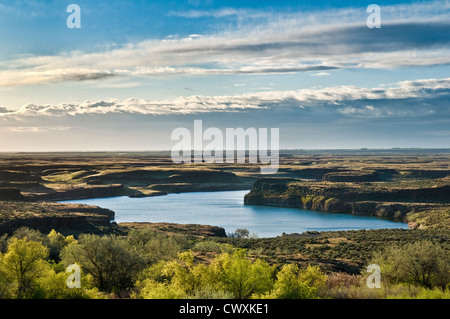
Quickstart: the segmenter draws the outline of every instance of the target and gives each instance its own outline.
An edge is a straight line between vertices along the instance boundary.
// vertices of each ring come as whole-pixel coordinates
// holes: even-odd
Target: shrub
[[[233,248],[232,246],[227,244],[223,244],[210,240],[204,240],[196,243],[192,249],[193,251],[210,252],[220,253],[223,252],[230,252],[234,249]]]
[[[142,287],[138,297],[142,299],[178,299],[182,298],[186,295],[183,290],[168,283],[157,282],[147,279],[142,283]]]
[[[317,291],[319,287],[323,287],[325,284],[326,276],[316,267],[308,266],[307,270],[300,270],[298,266],[293,264],[285,264],[278,273],[276,283],[275,281],[273,292],[266,296],[269,298],[284,299],[317,299]]]
[[[450,283],[450,253],[431,241],[423,241],[408,244],[401,246],[393,246],[389,247],[382,252],[376,255],[372,263],[380,265],[383,280],[394,283],[400,283],[402,282],[416,284],[428,288],[440,287],[443,291]]]

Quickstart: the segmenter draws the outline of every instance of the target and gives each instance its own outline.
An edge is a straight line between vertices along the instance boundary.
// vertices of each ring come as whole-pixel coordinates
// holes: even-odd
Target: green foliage
[[[177,260],[163,262],[153,265],[144,271],[147,278],[138,282],[136,286],[140,288],[140,292],[136,297],[147,299],[157,299],[162,298],[166,299],[179,298],[185,298],[188,296],[193,295],[203,287],[208,285],[209,276],[207,266],[201,264],[195,265],[193,254],[189,251],[179,253]]]
[[[391,293],[386,296],[386,299],[450,299],[450,289],[442,290],[437,288],[433,289],[428,289],[423,287],[407,286],[403,285],[399,285],[394,288],[396,289],[391,289]]]
[[[325,285],[326,277],[317,266],[309,266],[304,270],[300,270],[298,266],[293,264],[285,264],[278,273],[276,283],[275,281],[273,292],[265,297],[279,299],[317,299],[317,290]]]
[[[439,209],[414,213],[410,213],[407,215],[408,221],[415,223],[429,229],[448,229],[450,224],[450,209],[442,208],[444,209]]]
[[[199,289],[193,291],[192,295],[188,296],[189,298],[198,299],[232,299],[234,295],[230,292],[221,290],[217,290],[208,286],[205,287],[202,287]]]
[[[234,236],[237,238],[249,238],[250,234],[248,230],[244,228],[239,228],[234,232]]]
[[[67,276],[64,265],[55,263],[51,258],[53,248],[54,256],[59,258],[58,253],[63,246],[76,241],[71,236],[65,237],[53,230],[47,237],[38,231],[32,230],[26,228],[22,228],[17,231],[7,240],[6,251],[3,255],[0,252],[0,299],[19,298],[25,298],[74,299],[87,298],[91,299],[104,297],[92,285],[92,278],[88,275],[81,275],[82,288],[78,289],[69,289],[66,284]],[[30,235],[32,240],[26,236]]]
[[[201,264],[195,265],[194,261],[194,257],[190,251],[179,253],[178,260],[174,261],[168,262],[163,270],[164,275],[170,278],[171,284],[176,287],[182,291],[187,295],[192,294],[196,290],[205,285],[208,278],[207,269],[205,265]]]
[[[179,254],[178,260],[174,261],[166,262],[163,267],[159,266],[160,275],[155,276],[155,267],[147,273],[154,275],[143,282],[143,286],[142,291],[139,295],[140,298],[148,298],[161,295],[166,293],[171,296],[183,296],[183,298],[205,298],[213,296],[217,296],[227,298],[231,297],[241,299],[245,299],[269,291],[273,285],[273,274],[274,268],[270,266],[264,261],[260,260],[252,261],[246,258],[245,250],[238,250],[231,254],[225,252],[216,256],[209,265],[201,264],[195,264],[193,255],[190,251]],[[154,293],[149,292],[153,289],[157,291]],[[158,286],[154,283],[160,280]]]
[[[28,240],[26,236],[21,239],[12,238],[8,246],[6,254],[2,257],[1,264],[2,272],[6,274],[6,281],[11,283],[12,291],[12,295],[18,299],[34,297],[33,295],[36,291],[38,286],[37,282],[40,277],[44,275],[47,270],[51,267],[44,260],[49,254],[48,249],[38,242]]]
[[[3,234],[5,235],[0,236],[0,253],[5,253],[7,250],[8,243],[8,239],[9,239],[7,234]]]
[[[46,239],[44,234],[43,234],[38,230],[33,229],[26,227],[21,227],[14,231],[12,238],[14,238],[21,239],[26,238],[30,241],[38,242],[44,244],[46,243]]]
[[[0,299],[15,298],[49,298],[53,299],[104,298],[111,292],[120,297],[169,299],[174,298],[238,299],[255,298],[307,299],[324,298],[413,298],[428,299],[449,298],[449,249],[446,232],[434,230],[391,230],[306,233],[299,236],[282,236],[275,238],[231,238],[195,239],[195,246],[183,236],[167,235],[147,230],[133,230],[125,237],[110,235],[81,235],[77,240],[72,236],[65,236],[53,230],[47,235],[22,227],[10,237],[4,235],[0,240]],[[288,257],[299,253],[319,258],[335,256],[377,264],[381,266],[382,284],[381,289],[370,289],[366,284],[366,275],[362,266],[360,275],[350,275],[343,273],[326,275],[319,266],[301,265]],[[81,288],[67,288],[65,267],[76,262],[81,266]]]
[[[109,292],[119,292],[132,288],[137,275],[145,266],[145,261],[126,240],[113,236],[81,235],[78,243],[71,243],[61,252],[63,264],[67,265],[76,263],[80,264],[86,273],[91,274],[93,278],[95,286],[102,291]]]
[[[143,270],[138,274],[136,286],[139,286],[140,284],[141,283],[147,279],[157,282],[165,282],[170,280],[170,277],[165,273],[167,272],[163,271],[166,267],[167,262],[165,261],[160,261],[157,263],[155,263],[149,266]]]
[[[60,254],[63,248],[72,243],[76,242],[73,236],[70,236],[72,235],[66,237],[61,234],[57,232],[53,229],[47,236],[47,245],[50,251],[50,257],[52,260],[59,261],[60,257]]]
[[[132,247],[145,259],[147,263],[154,263],[160,260],[170,260],[176,258],[177,254],[190,246],[186,238],[187,237],[176,235],[170,236],[149,230],[132,230],[127,236],[127,240]]]
[[[35,297],[42,299],[101,299],[105,298],[103,294],[98,291],[98,289],[93,286],[92,276],[88,275],[81,275],[81,288],[68,288],[66,283],[68,274],[64,272],[57,272],[48,268],[46,273],[39,278],[39,288]]]
[[[443,290],[450,285],[450,252],[444,249],[435,243],[428,241],[424,241],[407,244],[402,246],[393,246],[386,249],[374,258],[373,263],[377,264],[381,267],[381,271],[384,278],[390,282],[397,283],[402,282],[420,285],[426,288],[440,288]]]
[[[228,291],[232,293],[236,299],[248,299],[254,294],[261,294],[272,289],[273,281],[273,277],[274,269],[266,262],[261,259],[258,259],[254,262],[246,258],[245,250],[239,249],[232,254],[224,253],[215,258],[211,264],[216,278],[225,291]]]
[[[381,251],[372,259],[370,263],[379,265],[381,269],[381,288],[369,288],[366,283],[366,276],[351,276],[347,274],[335,274],[328,276],[325,289],[320,292],[321,297],[328,298],[359,299],[381,299],[385,298],[392,299],[439,299],[443,298],[448,299],[450,296],[449,281],[449,259],[448,250],[444,249],[439,245],[430,241],[422,241],[399,245],[401,244],[392,245]]]
[[[215,241],[211,240],[203,240],[198,242],[197,242],[192,249],[193,251],[206,252],[212,252],[216,253],[227,252],[232,252],[234,249],[231,245],[223,243],[219,243]]]
[[[363,265],[369,262],[373,259],[374,254],[393,244],[405,244],[413,242],[427,241],[431,241],[439,245],[445,250],[450,251],[450,231],[446,230],[426,229],[378,229],[374,230],[355,230],[349,231],[317,232],[309,232],[297,235],[286,235],[273,238],[254,238],[250,239],[236,238],[221,238],[215,239],[217,242],[228,243],[237,248],[244,248],[253,251],[263,251],[266,256],[276,256],[280,251],[287,255],[287,262],[292,255],[292,262],[296,261],[296,255],[300,254],[304,256],[316,259],[327,260],[352,261],[348,267],[351,270],[356,273],[358,270],[350,265],[357,263]],[[333,244],[329,243],[333,240]]]
[[[179,299],[184,298],[185,294],[183,290],[173,285],[166,283],[157,282],[147,279],[142,283],[142,287],[140,291],[139,298],[146,299]]]
[[[346,299],[450,299],[450,289],[442,290],[437,288],[431,289],[406,283],[393,284],[382,282],[381,288],[368,288],[364,279],[360,276],[351,276],[344,274],[335,274],[328,277],[325,289],[321,290],[319,294],[321,298]]]
[[[3,265],[3,256],[1,252],[0,253],[0,299],[9,299],[13,298],[13,293],[11,289],[10,276],[8,271]]]

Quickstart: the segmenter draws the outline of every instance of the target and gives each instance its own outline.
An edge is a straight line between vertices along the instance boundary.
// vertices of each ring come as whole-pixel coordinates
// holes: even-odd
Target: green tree
[[[0,299],[9,299],[13,297],[13,293],[11,290],[11,282],[10,277],[5,268],[3,262],[3,255],[0,251]],[[7,248],[8,247],[6,247],[5,252]]]
[[[64,248],[61,254],[64,265],[76,263],[80,264],[85,272],[92,275],[95,284],[101,291],[108,292],[120,293],[129,289],[133,286],[138,274],[146,265],[143,259],[125,239],[121,239],[115,236],[101,236],[89,234],[80,236],[79,242],[73,243]]]
[[[223,253],[215,257],[211,263],[207,265],[201,263],[195,264],[194,257],[190,250],[179,254],[176,260],[155,264],[144,271],[147,277],[136,284],[141,292],[137,295],[141,298],[158,298],[162,297],[175,298],[232,298],[245,299],[265,293],[271,290],[273,283],[273,276],[274,268],[264,261],[259,259],[253,261],[247,258],[245,250],[238,250],[233,253]]]
[[[60,257],[60,254],[63,248],[67,246],[67,245],[76,241],[72,235],[66,237],[60,233],[55,231],[53,228],[50,233],[47,236],[47,245],[50,251],[50,257],[52,260],[59,261]]]
[[[12,238],[8,246],[7,252],[2,259],[2,266],[3,270],[10,278],[13,288],[14,296],[19,299],[31,297],[33,293],[38,286],[37,282],[40,277],[48,270],[50,266],[44,259],[47,258],[49,253],[48,248],[44,247],[40,242],[30,241],[25,237],[21,239]]]
[[[236,238],[249,238],[250,233],[249,232],[247,229],[243,228],[240,228],[236,230],[234,234]]]
[[[298,266],[293,264],[285,264],[278,273],[276,283],[275,281],[273,292],[267,296],[270,298],[283,299],[313,299],[317,298],[317,290],[325,285],[326,277],[321,271],[319,267],[309,266],[304,270],[300,270]]]
[[[29,240],[27,241],[32,241],[41,243],[45,245],[46,243],[46,238],[44,234],[43,234],[38,230],[33,229],[26,227],[21,227],[17,229],[16,229],[11,237],[11,238],[15,238],[20,239],[26,238]]]
[[[133,246],[138,253],[143,257],[144,257],[149,264],[157,262],[161,260],[170,260],[176,258],[178,253],[188,246],[185,236],[168,236],[164,234],[157,233],[153,231],[144,229],[145,230],[132,230],[127,236],[127,240],[131,246]]]
[[[254,294],[262,294],[268,291],[270,291],[273,285],[273,273],[274,269],[266,262],[260,259],[253,261],[246,258],[246,251],[242,249],[238,249],[233,254],[223,253],[214,259],[210,267],[212,267],[212,273],[218,286],[219,290],[231,292],[236,299],[248,299]]]
[[[44,299],[103,299],[104,295],[98,291],[98,289],[94,287],[93,280],[91,275],[81,275],[81,288],[67,288],[67,281],[68,275],[65,271],[61,272],[57,272],[52,269],[48,269],[43,276],[38,279],[40,290],[39,288],[38,297]]]
[[[311,287],[313,287],[317,289],[325,287],[327,279],[327,277],[322,271],[319,266],[315,266],[309,265],[304,269],[300,269],[298,274],[301,281],[302,282]]]
[[[138,282],[137,285],[140,289],[139,297],[147,299],[157,299],[161,298],[166,299],[182,298],[194,294],[194,292],[202,289],[208,277],[207,272],[207,266],[200,264],[196,265],[194,262],[194,257],[191,251],[187,251],[178,254],[178,258],[175,260],[155,264],[145,270],[146,277],[142,282]]]
[[[411,243],[401,246],[393,246],[386,249],[382,252],[377,254],[371,263],[379,265],[381,269],[381,274],[383,278],[390,282],[394,282],[398,283],[402,282],[416,284],[429,288],[439,287],[443,290],[450,284],[450,253],[438,245],[430,241],[421,241],[419,242]]]

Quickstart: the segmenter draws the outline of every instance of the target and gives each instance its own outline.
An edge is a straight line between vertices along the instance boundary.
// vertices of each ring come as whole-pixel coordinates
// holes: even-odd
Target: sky
[[[127,151],[170,150],[176,142],[171,140],[173,130],[180,127],[193,128],[194,120],[203,120],[203,128],[216,127],[225,132],[225,128],[279,128],[281,149],[416,148],[450,148],[450,1],[313,1],[187,0],[183,1],[61,0],[0,0],[0,151]],[[369,28],[367,6],[376,3],[380,9],[381,28]],[[80,28],[69,28],[67,21],[74,12],[66,10],[70,4],[78,4]]]

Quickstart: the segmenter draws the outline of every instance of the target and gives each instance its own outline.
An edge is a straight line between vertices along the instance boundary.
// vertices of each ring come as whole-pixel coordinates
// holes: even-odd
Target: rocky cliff
[[[381,189],[365,188],[360,185],[346,184],[308,183],[291,179],[277,178],[264,178],[258,180],[250,192],[245,196],[244,203],[248,205],[270,205],[288,207],[294,207],[311,210],[338,213],[347,213],[359,215],[365,215],[399,219],[404,219],[409,212],[417,212],[431,204],[444,202],[449,200],[450,189],[448,185],[430,188],[388,189]]]
[[[100,185],[66,186],[62,188],[58,189],[48,189],[44,192],[28,194],[27,198],[33,200],[45,201],[66,200],[74,199],[97,198],[107,197],[122,196],[130,195],[130,190],[126,188],[120,184],[114,184],[110,185]]]
[[[25,226],[31,228],[42,230],[61,229],[84,229],[92,227],[108,226],[114,218],[114,212],[110,210],[94,206],[75,204],[51,203],[40,202],[39,203],[14,201],[2,201],[0,204],[0,233],[11,233],[16,229]]]

